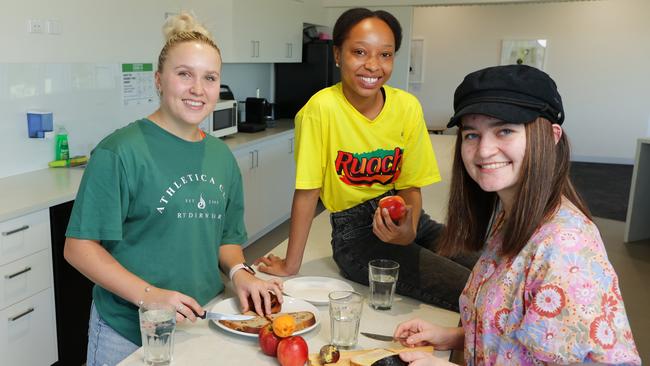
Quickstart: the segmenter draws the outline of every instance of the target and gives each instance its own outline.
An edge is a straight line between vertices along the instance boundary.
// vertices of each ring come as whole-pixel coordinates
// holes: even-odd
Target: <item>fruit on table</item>
[[[340,352],[339,351],[335,345],[328,344],[326,345],[325,345],[321,348],[319,353],[321,361],[323,364],[330,363],[335,363],[339,360],[340,356]]]
[[[406,204],[402,197],[398,196],[387,196],[379,200],[379,207],[383,209],[387,209],[390,216],[393,221],[396,222],[403,218],[406,212]]]
[[[303,366],[308,359],[308,345],[302,337],[298,336],[290,336],[292,337],[285,338],[280,341],[277,351],[277,356],[281,366]]]
[[[273,332],[280,337],[287,337],[291,336],[296,329],[296,321],[292,316],[288,315],[283,315],[274,319],[272,323]]]
[[[280,342],[281,338],[276,335],[273,331],[271,324],[267,325],[260,330],[258,341],[261,349],[264,354],[271,356],[276,357],[277,353],[277,349]]]

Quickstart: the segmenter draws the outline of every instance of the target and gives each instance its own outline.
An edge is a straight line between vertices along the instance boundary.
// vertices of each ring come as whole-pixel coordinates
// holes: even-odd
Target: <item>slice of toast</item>
[[[252,315],[256,317],[252,319],[240,321],[224,320],[219,320],[220,323],[229,328],[235,330],[246,333],[254,334],[258,334],[260,330],[279,316],[288,314],[295,318],[296,323],[296,327],[295,331],[299,331],[311,326],[316,323],[315,315],[308,311],[300,311],[300,312],[272,314],[266,317],[262,317],[252,312],[247,312],[243,315]]]
[[[297,312],[287,313],[294,318],[296,324],[296,328],[294,332],[302,330],[311,326],[315,324],[316,320],[315,316],[312,312],[306,311],[301,311]],[[266,317],[272,322],[276,318],[285,314],[283,313],[279,313],[277,314],[272,314]]]
[[[377,361],[396,354],[397,353],[384,349],[376,349],[369,352],[355,356],[350,360],[350,364],[354,366],[369,366]]]
[[[269,320],[256,314],[256,313],[249,311],[242,315],[250,315],[255,317],[249,320],[219,320],[219,323],[231,329],[245,333],[258,334],[260,330],[268,324],[270,324]]]

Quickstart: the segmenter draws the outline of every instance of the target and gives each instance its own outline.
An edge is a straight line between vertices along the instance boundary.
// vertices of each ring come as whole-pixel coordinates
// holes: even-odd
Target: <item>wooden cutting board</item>
[[[315,353],[309,354],[309,366],[350,366],[350,359],[354,357],[375,350],[373,349],[363,349],[365,350],[340,351],[340,356],[339,361],[335,363],[321,364],[320,359],[319,353]],[[406,348],[402,347],[394,348],[385,348],[386,350],[398,353],[406,351],[421,351],[429,353],[433,353],[433,346],[426,346],[424,347],[420,347]]]

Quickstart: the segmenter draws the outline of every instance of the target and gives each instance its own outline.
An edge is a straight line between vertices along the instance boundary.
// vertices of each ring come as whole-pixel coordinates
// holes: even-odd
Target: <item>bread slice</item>
[[[245,315],[251,315],[256,317],[252,319],[240,321],[228,320],[219,320],[219,323],[231,329],[246,333],[254,334],[258,334],[261,329],[272,322],[276,318],[282,315],[291,315],[296,321],[296,331],[299,331],[314,325],[316,321],[314,314],[308,311],[299,311],[301,312],[281,313],[272,314],[266,317],[262,317],[252,312],[246,312]]]
[[[271,322],[267,319],[258,315],[254,312],[248,311],[242,315],[250,315],[255,317],[249,320],[219,320],[219,323],[231,329],[242,332],[246,333],[257,334],[265,326]]]
[[[377,361],[390,356],[396,355],[396,353],[385,349],[376,349],[369,352],[351,358],[350,363],[353,366],[369,366]]]
[[[302,330],[311,326],[315,324],[316,320],[314,314],[308,311],[301,311],[299,312],[293,312],[287,314],[293,317],[296,323],[296,327],[295,332]],[[272,322],[276,318],[285,314],[281,313],[276,314],[272,314],[266,317]]]

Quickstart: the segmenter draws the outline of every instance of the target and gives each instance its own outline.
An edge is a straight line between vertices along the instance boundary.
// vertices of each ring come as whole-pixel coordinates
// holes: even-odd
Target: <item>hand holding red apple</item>
[[[416,235],[415,228],[413,224],[412,210],[411,206],[407,206],[403,198],[399,196],[388,196],[381,199],[375,212],[373,222],[373,233],[381,240],[386,243],[401,245],[408,245],[412,243]]]
[[[397,223],[405,216],[406,212],[406,204],[403,198],[399,196],[395,195],[396,196],[387,196],[380,199],[379,204],[380,209],[387,209],[390,216],[393,221]]]

